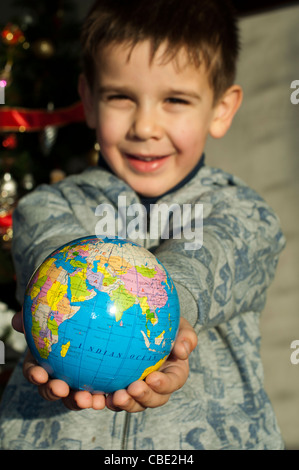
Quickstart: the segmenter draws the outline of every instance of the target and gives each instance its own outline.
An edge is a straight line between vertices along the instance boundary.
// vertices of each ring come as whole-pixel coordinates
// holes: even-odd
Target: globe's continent
[[[174,285],[167,271],[151,252],[127,240],[92,237],[75,240],[55,251],[41,264],[30,281],[26,291],[23,311],[26,338],[30,349],[37,360],[52,376],[66,381],[72,388],[89,390],[93,392],[110,392],[126,387],[135,380],[145,378],[150,372],[158,369],[168,357],[175,339],[179,321],[179,303]]]

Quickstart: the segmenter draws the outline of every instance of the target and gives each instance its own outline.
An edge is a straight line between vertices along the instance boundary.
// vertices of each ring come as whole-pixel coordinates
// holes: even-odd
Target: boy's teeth
[[[143,161],[148,161],[146,162],[152,161],[160,158],[158,156],[154,157],[139,157],[137,156],[136,158]]]
[[[159,157],[144,157],[134,156],[133,154],[133,158],[143,161],[147,161],[148,162],[156,159]]]
[[[130,157],[141,161],[147,162],[151,162],[152,161],[157,160],[163,157],[164,156],[156,156],[150,157],[140,156],[132,154],[126,154]]]

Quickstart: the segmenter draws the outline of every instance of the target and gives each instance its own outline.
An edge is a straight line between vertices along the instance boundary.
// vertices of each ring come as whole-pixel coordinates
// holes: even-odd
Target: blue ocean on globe
[[[72,389],[108,393],[125,388],[135,380],[143,379],[151,372],[159,369],[170,353],[178,330],[180,314],[178,296],[174,285],[167,271],[154,255],[144,248],[128,240],[113,238],[90,236],[75,240],[61,247],[48,256],[35,272],[28,284],[25,295],[23,310],[25,334],[28,345],[37,362],[47,370],[51,377],[65,380]]]

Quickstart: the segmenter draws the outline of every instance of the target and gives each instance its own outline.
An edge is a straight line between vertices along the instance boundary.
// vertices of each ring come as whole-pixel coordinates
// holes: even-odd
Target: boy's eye
[[[125,100],[129,100],[130,98],[128,96],[120,94],[114,94],[112,95],[108,95],[107,99],[109,100],[107,101],[117,100],[121,100],[119,101]]]
[[[188,101],[183,99],[174,97],[170,97],[169,99],[168,97],[166,101],[171,104],[177,104],[184,105],[188,105],[189,103]]]

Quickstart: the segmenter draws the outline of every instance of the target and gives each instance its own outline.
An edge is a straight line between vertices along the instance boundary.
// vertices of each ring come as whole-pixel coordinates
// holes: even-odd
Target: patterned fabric
[[[183,188],[160,199],[159,204],[203,204],[203,247],[195,250],[185,250],[185,238],[156,239],[144,238],[133,240],[154,252],[169,272],[178,288],[183,315],[192,323],[198,334],[198,346],[190,357],[190,375],[184,387],[173,394],[168,403],[162,407],[134,414],[87,410],[76,412],[69,411],[59,402],[46,402],[39,396],[35,386],[28,384],[22,376],[21,363],[15,370],[1,404],[0,417],[0,442],[3,449],[153,449],[282,449],[284,446],[272,407],[264,390],[260,348],[259,316],[266,302],[266,291],[274,276],[279,254],[285,242],[276,216],[266,203],[240,180],[218,169],[203,167]],[[93,234],[99,217],[94,214],[99,204],[112,204],[115,210],[119,209],[119,195],[127,206],[140,203],[139,198],[125,183],[102,169],[96,168],[71,177],[53,186],[44,185],[21,200],[14,216],[14,256],[18,279],[18,299],[22,301],[25,287],[35,268],[55,248],[77,237]]]

